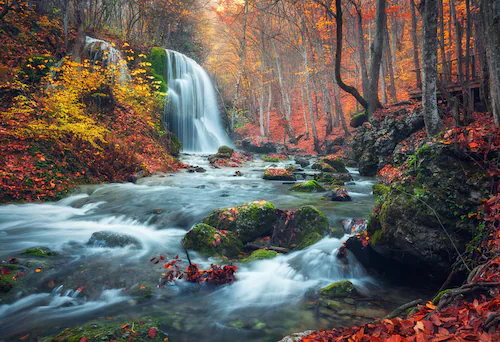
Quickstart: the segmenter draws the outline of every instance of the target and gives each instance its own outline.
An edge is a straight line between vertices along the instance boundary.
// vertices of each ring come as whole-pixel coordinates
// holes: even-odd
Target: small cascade
[[[103,40],[94,38],[87,36],[86,39],[84,50],[86,54],[89,58],[95,62],[102,61],[103,65],[109,68],[118,69],[119,73],[119,81],[124,82],[130,79],[130,73],[126,63],[120,51],[113,46],[113,44]]]
[[[180,141],[184,152],[214,152],[222,145],[232,145],[223,129],[219,114],[218,105],[213,85],[208,75],[203,68],[192,59],[176,51],[166,50],[167,58],[167,81],[168,89],[167,102],[165,108],[164,120],[168,130],[176,134]]]

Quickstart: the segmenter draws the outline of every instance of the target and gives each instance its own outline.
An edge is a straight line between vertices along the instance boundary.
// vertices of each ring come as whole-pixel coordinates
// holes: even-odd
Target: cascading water
[[[168,100],[165,107],[164,120],[169,130],[176,134],[182,144],[183,152],[214,152],[222,145],[231,145],[231,141],[223,130],[219,114],[217,101],[212,83],[208,75],[202,67],[190,58],[176,51],[166,50],[167,60],[167,70]]]
[[[119,81],[124,82],[130,79],[130,73],[126,63],[120,51],[113,46],[113,44],[103,40],[94,38],[87,36],[84,49],[89,58],[95,62],[102,61],[105,66],[109,68],[117,69],[119,74]]]

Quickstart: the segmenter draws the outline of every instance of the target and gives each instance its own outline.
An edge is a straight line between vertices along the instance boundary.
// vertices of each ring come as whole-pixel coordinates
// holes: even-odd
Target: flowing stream
[[[24,270],[23,285],[0,298],[0,341],[26,333],[41,336],[55,335],[66,327],[78,326],[93,320],[108,320],[119,325],[128,319],[148,316],[158,318],[161,329],[168,332],[172,341],[275,341],[293,332],[366,322],[372,316],[383,315],[416,295],[383,283],[369,276],[360,264],[350,255],[348,267],[336,259],[335,252],[348,237],[342,236],[325,238],[309,248],[272,259],[239,264],[235,283],[217,288],[180,281],[175,285],[156,288],[163,268],[148,261],[159,252],[172,259],[176,254],[185,259],[180,241],[188,229],[216,208],[234,206],[250,201],[265,199],[282,209],[296,208],[310,203],[326,214],[332,226],[340,226],[340,220],[348,218],[366,218],[374,203],[371,191],[373,180],[360,177],[352,169],[356,184],[347,186],[353,202],[333,202],[320,200],[322,194],[293,193],[285,183],[262,180],[263,171],[269,164],[257,159],[241,169],[243,177],[233,177],[235,169],[210,169],[205,155],[183,155],[184,162],[205,167],[206,173],[181,173],[144,178],[137,184],[126,183],[83,187],[79,192],[56,203],[8,205],[0,206],[0,261],[19,256],[21,251],[32,246],[45,246],[57,252],[58,256],[35,261]],[[319,288],[341,279],[350,279],[369,299],[364,307],[354,312],[324,316],[314,308],[314,296]],[[142,249],[94,247],[86,244],[92,234],[98,231],[114,231],[133,236],[140,242]],[[190,258],[204,268],[221,261],[200,256],[193,252]],[[149,291],[151,298],[144,298],[142,291]]]

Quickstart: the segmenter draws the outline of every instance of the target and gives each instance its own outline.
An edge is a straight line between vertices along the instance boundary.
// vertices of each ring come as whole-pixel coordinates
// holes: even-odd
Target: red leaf
[[[148,332],[148,336],[151,340],[152,339],[156,336],[157,332],[157,329],[155,327],[151,328]]]
[[[86,337],[82,337],[79,342],[86,342],[87,338]]]

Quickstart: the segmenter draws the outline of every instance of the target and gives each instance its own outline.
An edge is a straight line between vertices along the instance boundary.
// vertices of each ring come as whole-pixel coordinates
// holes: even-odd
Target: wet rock
[[[237,170],[237,172],[236,170],[234,176],[240,177],[244,175],[243,174],[241,171]]]
[[[373,176],[384,166],[389,163],[392,163],[397,155],[396,151],[398,144],[409,138],[411,135],[424,127],[423,115],[420,109],[411,110],[404,107],[399,109],[395,109],[393,113],[377,119],[373,117],[370,122],[366,122],[359,127],[351,142],[351,147],[354,157],[358,161],[360,175],[365,176]],[[413,146],[407,144],[406,151],[412,153]]]
[[[261,236],[268,235],[272,233],[274,225],[277,219],[275,206],[271,203],[266,201],[254,201],[232,208],[218,209],[213,211],[204,221],[204,223],[222,230],[228,230],[235,233],[243,243],[250,242]]]
[[[26,255],[28,255],[38,257],[45,257],[54,256],[58,254],[52,251],[49,248],[45,247],[31,247],[22,252],[21,254]]]
[[[185,236],[183,240],[185,247],[199,252],[206,255],[215,256],[215,255],[233,257],[237,256],[243,248],[242,242],[236,237],[235,233],[228,231],[221,231],[210,225],[199,223],[194,226]]]
[[[338,185],[344,185],[344,183],[353,180],[352,176],[348,173],[335,173],[322,172],[314,177],[319,182],[330,183],[334,183]]]
[[[128,182],[135,183],[133,184],[137,183],[138,180],[147,176],[147,171],[143,170],[140,171],[135,173],[128,176]]]
[[[352,200],[347,191],[347,190],[341,187],[336,187],[338,188],[333,187],[332,191],[327,192],[323,197],[324,198],[331,201],[352,201]]]
[[[315,180],[311,180],[306,182],[296,184],[292,186],[290,190],[292,191],[301,192],[324,192],[327,190],[322,186]]]
[[[276,153],[282,150],[281,145],[277,143],[272,142],[265,138],[258,137],[250,138],[250,137],[242,140],[240,144],[242,149],[249,152],[260,153]]]
[[[264,174],[263,179],[268,180],[273,180],[290,181],[294,181],[296,180],[296,176],[290,171],[284,169],[276,168],[269,168],[265,170]]]
[[[187,169],[188,174],[189,173],[196,173],[194,172],[202,173],[207,172],[205,171],[207,170],[202,167],[196,166],[192,166]]]
[[[261,249],[253,251],[249,257],[242,260],[244,262],[248,262],[256,260],[260,260],[269,259],[273,258],[279,254],[278,252],[271,250],[264,249]]]
[[[325,140],[323,144],[323,152],[328,155],[329,154],[334,154],[340,151],[345,142],[345,138],[343,137],[338,137],[332,140]]]
[[[335,282],[324,288],[319,291],[320,295],[331,298],[346,297],[354,297],[359,295],[358,291],[354,285],[350,281],[346,280]]]
[[[296,163],[302,167],[306,167],[310,164],[309,160],[304,157],[300,156],[296,156],[294,160],[295,160]]]
[[[91,237],[87,243],[87,245],[94,247],[107,247],[111,248],[126,247],[130,247],[133,249],[142,249],[142,244],[135,237],[128,235],[120,233],[109,231],[101,231],[93,233]]]
[[[348,173],[348,171],[342,159],[333,157],[325,157],[320,159],[314,164],[313,164],[312,168],[315,169],[319,170],[323,172],[342,173]]]
[[[484,170],[464,152],[455,149],[450,145],[435,143],[422,146],[409,160],[409,166],[402,176],[403,181],[393,183],[376,211],[372,212],[367,230],[374,250],[385,257],[394,261],[422,271],[422,277],[432,276],[435,281],[439,281],[439,275],[447,275],[457,256],[456,248],[462,254],[465,250],[466,246],[472,238],[472,233],[477,231],[477,221],[468,217],[468,213],[480,211],[483,191],[491,186],[490,179]]]
[[[289,335],[280,340],[279,342],[297,342],[302,341],[303,337],[305,337],[309,335],[315,331],[311,330],[306,330],[306,331]]]
[[[279,245],[282,247],[288,248],[303,249],[315,243],[324,237],[324,236],[331,231],[326,216],[313,206],[303,206],[296,211],[292,220],[290,223],[290,227],[283,232],[281,236],[283,236]]]

